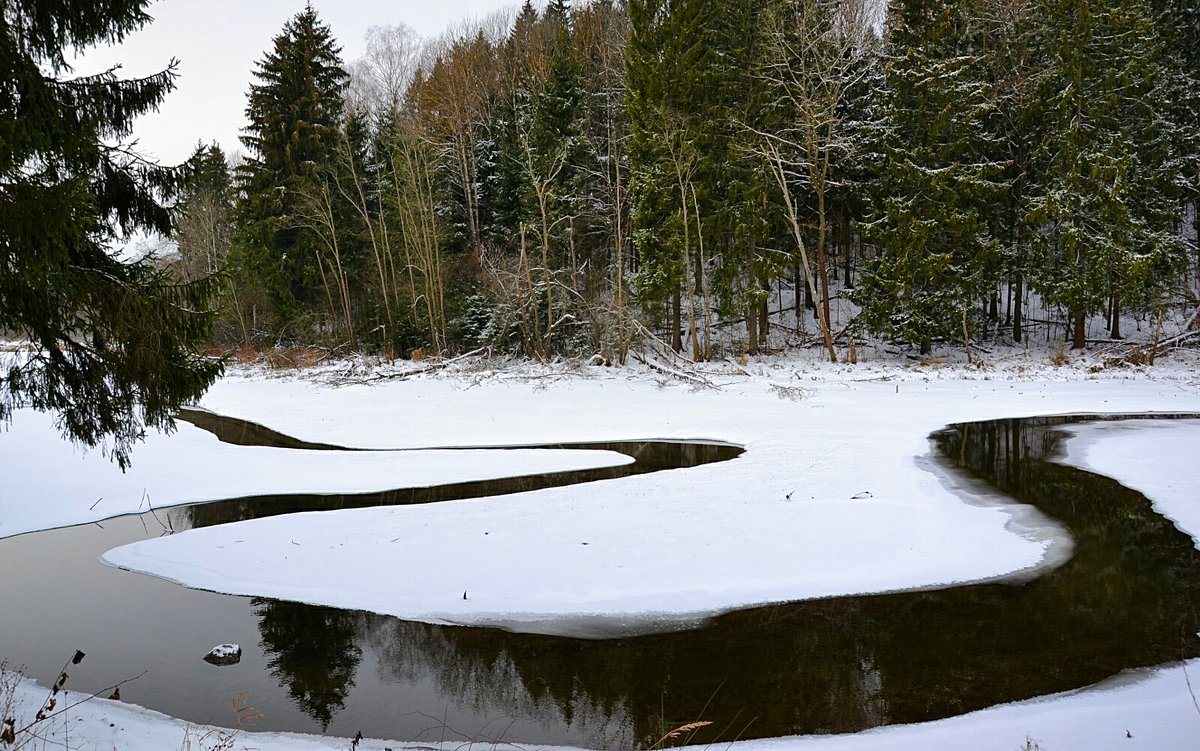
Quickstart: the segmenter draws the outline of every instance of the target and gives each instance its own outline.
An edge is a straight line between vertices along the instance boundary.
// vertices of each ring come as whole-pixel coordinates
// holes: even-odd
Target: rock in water
[[[240,662],[242,651],[240,645],[234,644],[224,644],[214,647],[203,659],[208,662],[215,665],[232,665]]]

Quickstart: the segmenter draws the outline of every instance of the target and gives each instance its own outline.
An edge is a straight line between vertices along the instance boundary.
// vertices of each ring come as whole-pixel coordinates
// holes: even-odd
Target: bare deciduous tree
[[[373,25],[367,29],[365,40],[366,48],[364,56],[349,66],[350,82],[347,93],[352,110],[368,113],[376,123],[385,117],[399,110],[418,66],[422,43],[416,32],[405,24],[392,25]]]
[[[832,362],[837,360],[830,328],[830,296],[827,260],[829,225],[827,201],[831,189],[837,185],[836,163],[852,149],[843,106],[851,90],[865,72],[864,56],[870,49],[874,7],[865,0],[800,0],[788,4],[773,16],[763,74],[781,115],[779,126],[759,133],[761,148],[784,199],[784,204],[811,294],[818,300],[817,314],[824,343]],[[799,187],[809,194],[815,204],[815,279],[804,239],[802,215],[793,192]]]

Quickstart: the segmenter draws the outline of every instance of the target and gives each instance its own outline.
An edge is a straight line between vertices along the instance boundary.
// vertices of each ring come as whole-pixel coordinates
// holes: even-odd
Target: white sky
[[[148,8],[155,21],[114,48],[90,50],[75,66],[77,73],[91,73],[121,62],[124,77],[146,75],[163,69],[173,56],[181,61],[178,90],[169,95],[159,113],[141,118],[135,135],[143,151],[166,163],[181,163],[199,142],[217,141],[230,154],[242,148],[237,136],[244,121],[245,99],[257,61],[261,59],[287,20],[303,9],[306,0],[157,0]],[[407,24],[423,37],[435,36],[454,23],[520,4],[517,0],[313,0],[314,6],[343,48],[343,60],[348,64],[362,55],[365,31],[372,25]]]

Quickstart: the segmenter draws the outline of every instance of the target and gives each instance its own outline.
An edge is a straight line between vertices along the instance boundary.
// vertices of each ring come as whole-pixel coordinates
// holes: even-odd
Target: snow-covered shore
[[[646,373],[599,370],[546,378],[500,372],[331,389],[303,380],[239,374],[218,384],[203,403],[214,411],[262,423],[300,439],[367,448],[530,444],[546,442],[659,438],[724,440],[746,446],[746,454],[732,462],[575,487],[435,506],[344,511],[320,516],[279,517],[189,532],[112,551],[107,561],[206,588],[361,608],[432,621],[503,624],[516,629],[552,631],[585,615],[623,624],[678,619],[754,603],[987,579],[1045,564],[1047,554],[1068,549],[1054,526],[989,498],[970,497],[927,467],[928,433],[950,422],[1023,415],[1077,412],[1200,412],[1200,387],[1189,362],[1149,372],[1088,373],[1087,369],[988,369],[808,366],[780,360],[712,376],[720,388],[699,390]],[[225,447],[187,429],[169,438],[157,437],[135,454],[127,487],[96,491],[104,458],[64,451],[40,418],[22,417],[2,442],[20,436],[20,451],[0,454],[4,476],[29,475],[19,523],[12,506],[0,510],[1,534],[90,520],[96,495],[115,508],[136,508],[147,493],[157,506],[200,497],[271,492],[282,483],[334,482],[321,487],[349,491],[412,476],[422,465],[403,462],[420,454],[335,452],[335,466],[314,466],[300,474],[270,450]],[[1119,683],[918,726],[894,727],[852,736],[745,742],[749,748],[1018,748],[1030,737],[1045,749],[1186,748],[1200,731],[1200,722],[1180,666],[1124,678]],[[1193,537],[1200,533],[1199,477],[1183,437],[1196,426],[1172,425],[1169,430],[1082,428],[1067,458],[1145,491]],[[98,702],[81,709],[70,732],[103,748],[179,747],[183,725],[133,708]],[[513,455],[496,466],[482,454],[464,476],[584,466],[596,458],[562,455],[515,465]],[[435,547],[445,563],[418,588],[399,594],[380,570],[416,564]],[[243,739],[254,748],[339,748],[347,744],[256,733]],[[207,553],[234,534],[247,543],[216,561]],[[462,466],[453,457],[428,463],[440,473]],[[44,454],[58,471],[27,471]],[[273,549],[282,538],[291,547],[285,564]],[[368,476],[367,484],[335,488],[338,481]],[[356,541],[355,556],[344,556],[344,540]],[[406,534],[406,546],[388,544]]]

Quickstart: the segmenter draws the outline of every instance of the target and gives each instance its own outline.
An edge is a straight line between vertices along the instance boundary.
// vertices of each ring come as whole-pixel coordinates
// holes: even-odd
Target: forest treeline
[[[758,349],[773,326],[810,321],[815,339],[834,360],[865,336],[906,343],[927,352],[938,341],[964,345],[993,336],[1019,342],[1028,335],[1030,304],[1072,346],[1085,347],[1089,322],[1119,338],[1122,312],[1195,304],[1197,207],[1200,185],[1200,7],[1192,0],[892,0],[886,11],[869,0],[553,0],[420,40],[405,27],[374,27],[363,59],[346,64],[332,31],[310,5],[287,23],[257,66],[247,105],[246,155],[235,164],[215,145],[197,151],[191,187],[177,207],[175,268],[188,280],[218,273],[221,283],[221,345],[319,344],[399,355],[441,353],[484,345],[541,359],[580,354],[622,363],[631,349],[653,340],[696,360]],[[837,296],[859,312],[849,326],[832,325],[829,300]]]

